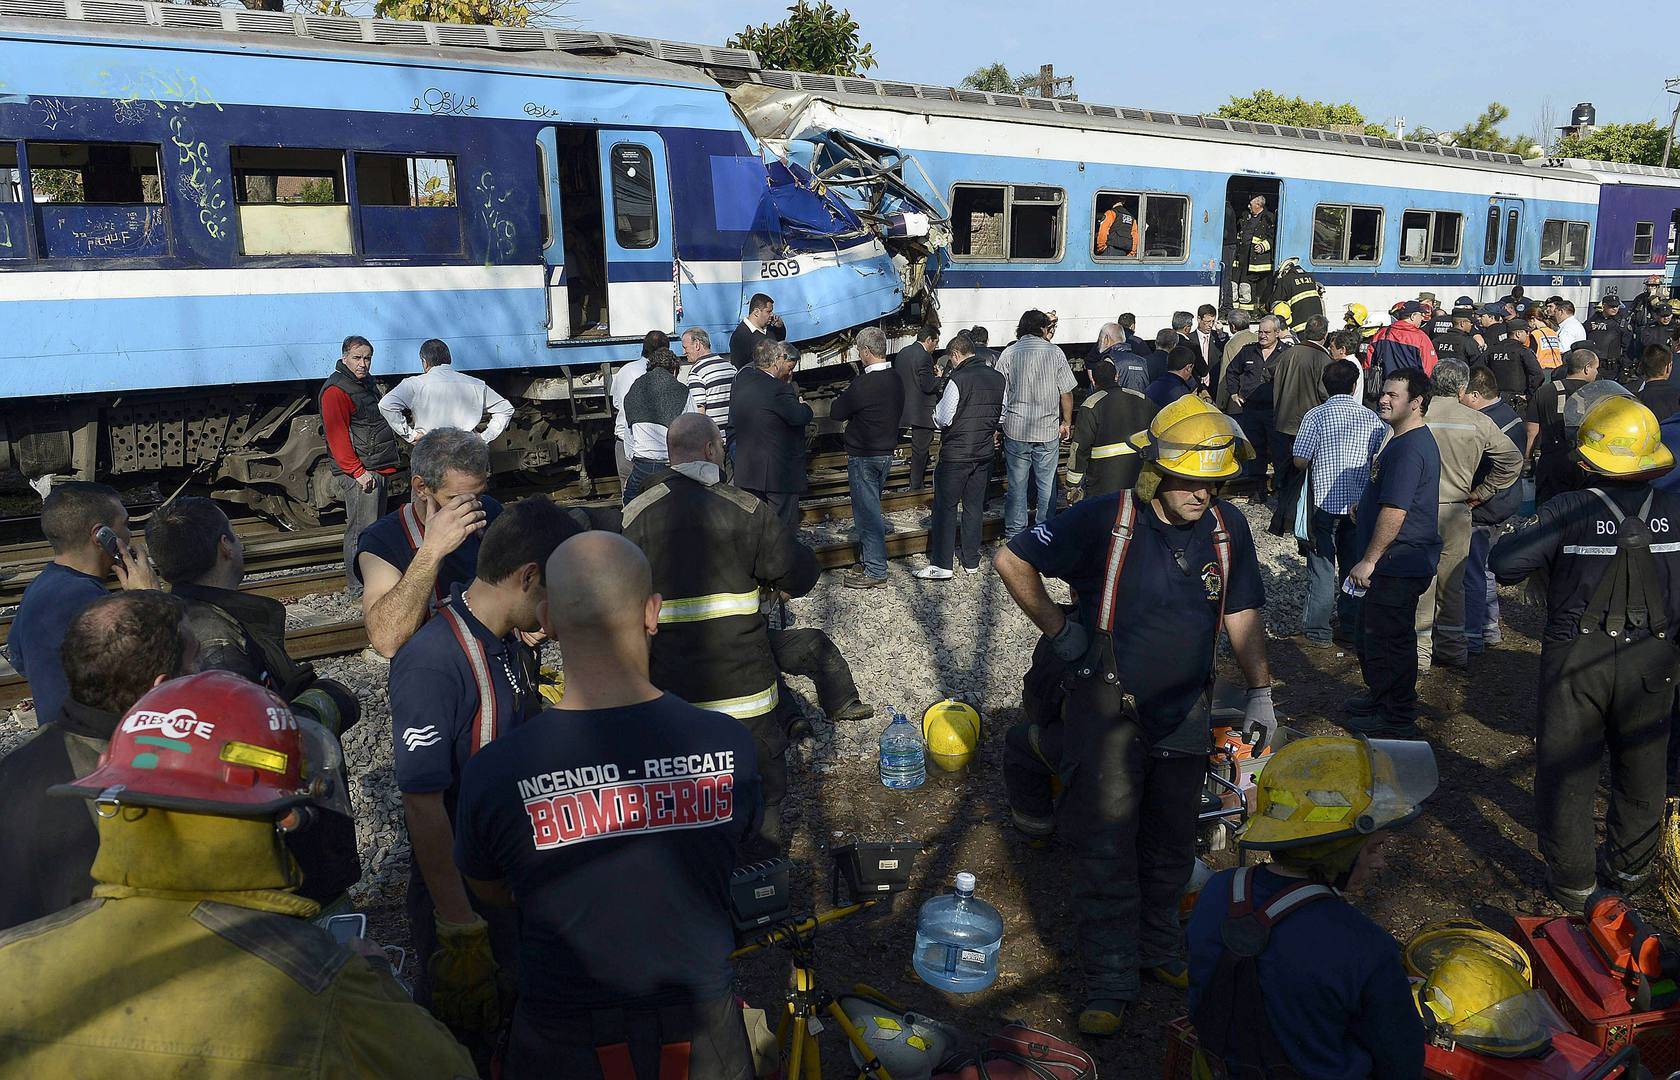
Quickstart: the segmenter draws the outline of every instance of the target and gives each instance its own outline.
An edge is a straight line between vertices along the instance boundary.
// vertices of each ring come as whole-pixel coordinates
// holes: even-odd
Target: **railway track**
[[[369,644],[362,620],[350,620],[288,630],[286,637],[288,653],[299,660],[315,660],[358,652]],[[309,574],[249,583],[243,589],[285,599],[331,591],[343,587],[343,576],[340,570],[324,570]],[[887,557],[897,559],[926,552],[929,541],[929,529],[897,531],[887,536]],[[849,542],[822,545],[815,549],[818,564],[825,570],[840,569],[856,564],[855,545]],[[11,709],[29,697],[26,679],[12,672],[0,677],[0,709]],[[890,493],[884,504],[897,495],[898,510],[928,503],[929,493]],[[1001,536],[1002,520],[996,518],[985,521],[982,538],[989,541]]]

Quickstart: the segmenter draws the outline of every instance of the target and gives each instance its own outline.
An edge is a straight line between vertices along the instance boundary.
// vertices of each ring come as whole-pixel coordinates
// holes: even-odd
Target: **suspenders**
[[[1097,627],[1091,628],[1112,635],[1119,579],[1134,535],[1137,515],[1137,498],[1131,490],[1123,492],[1111,537]],[[1212,540],[1220,575],[1219,598],[1219,617],[1214,626],[1215,644],[1223,624],[1232,561],[1231,538],[1220,510],[1216,502],[1210,509],[1215,525]]]
[[[479,692],[479,707],[473,721],[471,753],[475,754],[486,744],[494,740],[498,732],[498,718],[495,692],[488,656],[482,644],[472,633],[465,619],[449,604],[437,609],[443,613],[467,659]]]
[[[410,502],[403,505],[399,512],[399,518],[411,555],[417,553],[424,538],[424,526],[414,509],[414,504]],[[440,574],[434,581],[434,607],[444,605],[449,598],[449,591]]]

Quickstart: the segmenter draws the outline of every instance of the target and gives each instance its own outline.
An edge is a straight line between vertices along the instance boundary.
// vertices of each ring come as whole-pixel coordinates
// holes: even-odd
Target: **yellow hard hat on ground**
[[[1652,411],[1640,401],[1614,395],[1594,404],[1583,417],[1576,439],[1577,450],[1590,470],[1601,475],[1625,479],[1645,479],[1665,474],[1675,467],[1675,456],[1662,442],[1659,422]]]
[[[1344,322],[1353,325],[1363,327],[1369,316],[1368,308],[1364,304],[1350,303],[1344,311]]]
[[[1254,457],[1254,451],[1247,438],[1233,420],[1196,395],[1186,395],[1161,410],[1147,429],[1131,436],[1127,442],[1142,453],[1144,460],[1163,473],[1190,479],[1225,480],[1237,475],[1243,462]]]
[[[975,756],[981,733],[981,716],[971,705],[951,699],[947,699],[927,708],[921,723],[928,760],[944,771],[955,772],[967,766]]]
[[[1425,978],[1453,951],[1467,947],[1479,948],[1513,967],[1526,984],[1532,985],[1532,965],[1526,953],[1516,942],[1474,919],[1448,919],[1424,925],[1408,940],[1403,950],[1403,959],[1409,975],[1420,979]]]
[[[1369,834],[1404,823],[1420,812],[1422,802],[1434,791],[1440,780],[1432,748],[1422,740],[1368,740],[1344,736],[1294,738],[1282,743],[1258,775],[1256,811],[1239,835],[1239,844],[1248,849],[1279,851]]]
[[[1503,1058],[1537,1057],[1549,1050],[1553,1034],[1571,1030],[1543,992],[1532,988],[1513,964],[1476,945],[1462,945],[1446,954],[1415,991],[1419,1011],[1432,1037],[1451,1041],[1477,1052]]]

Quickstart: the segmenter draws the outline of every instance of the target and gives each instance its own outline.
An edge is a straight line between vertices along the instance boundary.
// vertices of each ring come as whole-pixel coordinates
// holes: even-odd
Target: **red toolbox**
[[[1635,1004],[1641,990],[1621,975],[1614,973],[1591,944],[1582,917],[1524,917],[1516,918],[1519,940],[1534,962],[1535,985],[1545,993],[1582,1038],[1605,1051],[1615,1052],[1630,1044],[1637,1048],[1640,1065],[1661,1078],[1680,1068],[1680,1003],[1670,986],[1646,986],[1644,993],[1657,1003],[1644,1009]]]

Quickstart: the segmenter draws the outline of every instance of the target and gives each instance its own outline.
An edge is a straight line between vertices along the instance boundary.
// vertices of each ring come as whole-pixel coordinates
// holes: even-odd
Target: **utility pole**
[[[1671,117],[1671,123],[1668,131],[1662,163],[1664,169],[1668,167],[1675,140],[1676,124],[1680,122],[1680,101],[1677,101],[1676,107]],[[1665,91],[1673,94],[1680,95],[1680,78],[1665,79]]]

